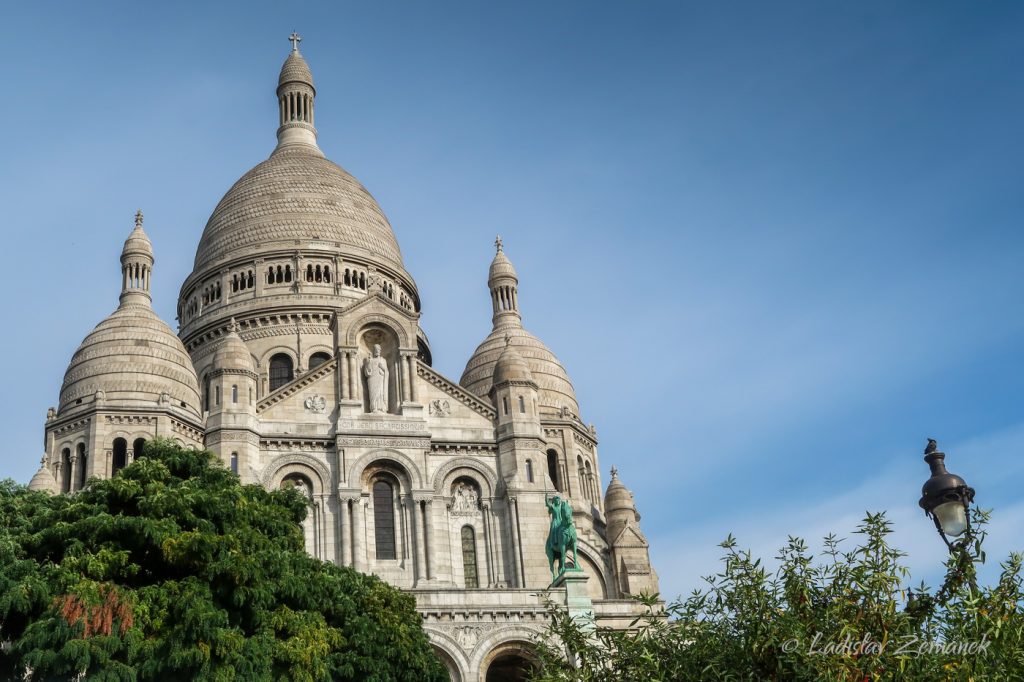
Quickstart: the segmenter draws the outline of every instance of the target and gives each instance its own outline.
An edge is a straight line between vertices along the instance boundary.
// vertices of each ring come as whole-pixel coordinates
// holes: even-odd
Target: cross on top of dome
[[[297,52],[299,48],[298,45],[302,38],[297,32],[293,31],[289,37],[289,41],[291,41],[292,45],[292,51]]]
[[[496,235],[496,238],[494,243],[496,248],[496,252],[501,252],[503,249],[503,242],[500,236],[501,235]]]
[[[141,228],[143,224],[143,214],[140,208],[135,215],[135,228]]]

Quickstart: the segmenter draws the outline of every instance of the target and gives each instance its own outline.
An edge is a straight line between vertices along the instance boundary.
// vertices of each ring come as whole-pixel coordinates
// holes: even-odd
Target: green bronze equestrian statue
[[[546,546],[546,550],[553,581],[567,570],[566,563],[567,552],[571,547],[572,553],[572,570],[579,570],[577,555],[577,535],[569,502],[556,495],[550,498],[545,493],[545,501],[551,520],[550,528]],[[556,574],[554,564],[557,557],[559,564],[559,569]]]

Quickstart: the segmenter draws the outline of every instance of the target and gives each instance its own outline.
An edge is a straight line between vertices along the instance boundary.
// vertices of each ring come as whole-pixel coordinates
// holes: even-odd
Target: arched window
[[[133,443],[133,459],[138,459],[144,456],[145,452],[145,447],[146,441],[142,438],[137,438]]]
[[[112,452],[111,475],[115,474],[127,465],[127,441],[123,438],[116,438],[113,442]]]
[[[284,280],[286,283],[292,281],[292,273],[290,265],[286,265],[284,273]]]
[[[313,265],[309,264],[311,265],[307,265],[306,276],[306,281],[311,283],[314,279],[314,272]]]
[[[72,480],[71,467],[71,452],[70,448],[64,448],[61,455],[62,469],[62,491],[66,493],[70,492]]]
[[[532,460],[527,458],[526,463],[526,468],[527,478],[528,482],[534,482],[534,476]]]
[[[238,401],[238,389],[237,385],[232,385],[231,393],[232,403],[237,405]]]
[[[509,413],[509,403],[508,398],[507,396],[503,396],[502,401],[503,409],[503,413],[506,415],[510,414]]]
[[[380,560],[396,560],[396,546],[394,504],[394,490],[392,485],[387,481],[379,479],[374,482],[372,490],[374,511],[376,558]]]
[[[85,444],[80,442],[77,446],[77,458],[78,474],[77,489],[84,489],[87,477],[87,460]]]
[[[589,490],[588,499],[593,500],[596,498],[594,487],[594,481],[591,468],[590,462],[586,461],[585,465],[587,484]]]
[[[221,390],[220,386],[215,386],[214,395],[215,393],[215,405],[219,406],[221,403]]]
[[[238,473],[238,452],[232,452],[230,458],[230,468],[232,472],[237,475]]]
[[[270,390],[273,391],[293,380],[293,363],[291,357],[282,353],[273,356],[270,361],[269,374]]]
[[[519,396],[518,399],[519,411],[521,414],[525,414],[526,410],[525,405],[525,401],[523,396]]]
[[[329,361],[332,357],[327,353],[319,352],[312,355],[309,360],[309,369],[311,370]]]
[[[465,586],[467,588],[475,588],[479,587],[477,568],[477,558],[475,534],[474,528],[469,525],[464,525],[461,530],[461,540]]]
[[[585,471],[583,461],[581,456],[577,456],[577,469],[579,481],[580,495],[587,498],[589,495],[585,479]]]
[[[210,387],[211,381],[209,376],[205,376],[203,380],[203,408],[205,411],[209,411],[211,406],[210,401]]]
[[[558,473],[558,459],[556,451],[552,450],[547,450],[547,458],[548,474],[556,490],[560,492],[563,491]]]
[[[323,274],[324,282],[329,284],[331,281],[331,277],[330,266],[324,266]]]

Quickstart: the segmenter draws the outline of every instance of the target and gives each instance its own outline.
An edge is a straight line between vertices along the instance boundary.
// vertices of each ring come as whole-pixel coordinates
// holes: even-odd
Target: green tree
[[[412,598],[374,577],[316,560],[305,553],[299,524],[306,512],[306,502],[298,492],[243,485],[209,453],[183,449],[166,440],[147,443],[146,454],[109,480],[93,480],[81,493],[54,496],[29,491],[7,480],[0,485],[0,679],[63,680],[447,680],[426,638]]]
[[[720,545],[725,551],[722,572],[705,578],[706,587],[664,608],[656,597],[642,597],[647,612],[627,632],[588,627],[552,605],[551,625],[538,645],[542,664],[534,679],[550,682],[598,682],[628,680],[790,680],[860,682],[871,680],[1024,680],[1024,599],[1021,555],[1013,554],[1003,565],[999,581],[992,587],[977,586],[975,565],[985,559],[982,544],[987,514],[973,509],[975,533],[958,544],[948,561],[945,583],[935,592],[923,585],[911,591],[903,587],[910,576],[900,560],[904,555],[886,541],[892,529],[883,514],[869,514],[859,527],[860,543],[847,552],[835,536],[826,537],[821,557],[813,557],[802,540],[792,537],[780,552],[778,569],[769,571],[730,537]]]

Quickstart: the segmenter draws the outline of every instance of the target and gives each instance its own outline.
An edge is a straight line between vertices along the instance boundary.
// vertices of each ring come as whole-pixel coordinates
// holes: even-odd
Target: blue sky
[[[318,81],[317,123],[323,150],[367,185],[389,216],[420,291],[437,369],[455,379],[490,325],[485,273],[499,232],[520,274],[524,323],[559,355],[574,380],[585,420],[597,424],[603,476],[614,463],[636,496],[666,594],[686,592],[716,568],[717,543],[729,533],[767,557],[792,533],[814,540],[831,530],[847,536],[865,510],[889,509],[915,575],[934,582],[944,548],[915,504],[927,471],[920,454],[927,436],[938,438],[952,468],[976,487],[981,505],[995,508],[989,557],[1024,548],[1024,437],[1022,275],[1024,6],[1014,3],[566,3],[128,3],[6,4],[0,14],[5,105],[1,107],[0,203],[7,249],[4,354],[8,361],[0,407],[8,417],[0,474],[26,481],[38,466],[46,407],[55,404],[65,365],[83,336],[117,305],[119,248],[140,206],[156,249],[155,306],[169,323],[205,221],[219,198],[243,172],[270,154],[276,125],[275,80],[294,28]]]

